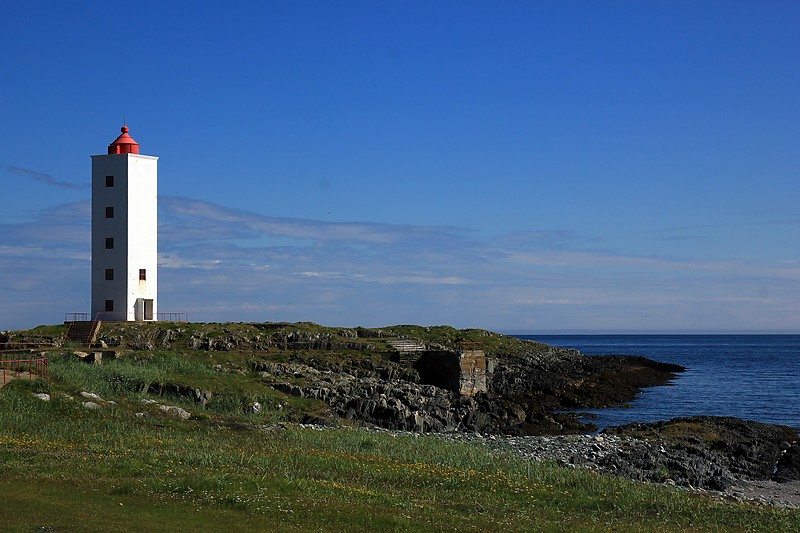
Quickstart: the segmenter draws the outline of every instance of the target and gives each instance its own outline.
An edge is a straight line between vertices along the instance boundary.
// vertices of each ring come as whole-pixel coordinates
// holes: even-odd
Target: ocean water
[[[596,416],[593,420],[600,428],[632,422],[656,421],[681,416],[706,415],[731,416],[768,423],[781,424],[800,429],[800,335],[517,335],[517,337],[575,349],[587,355],[607,355],[611,354],[640,355],[654,360],[682,365],[687,368],[670,385],[645,389],[629,407],[586,411]]]

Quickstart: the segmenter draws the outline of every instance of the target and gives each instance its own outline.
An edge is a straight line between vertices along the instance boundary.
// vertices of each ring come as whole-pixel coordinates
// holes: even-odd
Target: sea
[[[638,355],[658,361],[679,364],[687,369],[668,385],[644,389],[628,407],[588,410],[582,419],[593,422],[600,428],[634,422],[646,422],[686,416],[703,415],[730,416],[767,423],[786,425],[800,430],[800,335],[793,334],[689,335],[515,335],[516,337],[579,350],[583,354],[600,356],[613,354]]]

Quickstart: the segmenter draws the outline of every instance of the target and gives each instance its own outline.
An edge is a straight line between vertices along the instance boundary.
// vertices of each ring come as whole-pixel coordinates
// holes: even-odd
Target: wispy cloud
[[[90,204],[88,200],[83,200],[51,207],[34,212],[32,220],[20,223],[0,223],[0,245],[15,246],[27,250],[34,250],[46,244],[52,253],[54,249],[65,250],[72,247],[88,252],[90,248]]]
[[[14,174],[31,178],[36,181],[49,185],[63,189],[80,190],[88,189],[91,185],[88,183],[77,183],[59,179],[49,174],[29,169],[8,165],[3,165],[2,168],[9,172]]]
[[[472,231],[468,229],[445,226],[394,225],[365,222],[326,222],[315,220],[267,216],[242,210],[230,208],[208,202],[179,197],[160,197],[159,201],[166,220],[175,225],[170,230],[169,237],[180,234],[182,238],[187,231],[200,232],[210,238],[232,239],[265,236],[280,237],[317,242],[345,242],[384,245],[444,239],[459,242]]]
[[[460,227],[399,225],[364,222],[336,222],[269,216],[184,197],[159,198],[159,289],[161,310],[189,312],[194,320],[310,320],[330,324],[449,323],[498,329],[612,328],[616,329],[702,327],[717,329],[757,327],[800,329],[800,267],[796,262],[766,263],[744,259],[709,259],[691,260],[627,254],[589,247],[593,242],[567,229],[546,230],[490,235]],[[88,200],[42,209],[30,222],[0,225],[0,270],[6,283],[0,290],[3,300],[27,303],[0,311],[0,321],[12,322],[20,317],[52,316],[35,322],[47,322],[88,305],[90,212]]]
[[[560,249],[572,247],[578,244],[586,243],[587,239],[578,235],[572,230],[563,230],[535,231],[514,231],[498,237],[498,241],[502,242],[510,247],[526,249]]]

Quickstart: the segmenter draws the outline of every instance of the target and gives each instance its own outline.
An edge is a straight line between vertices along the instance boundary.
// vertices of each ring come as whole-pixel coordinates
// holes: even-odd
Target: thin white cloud
[[[518,231],[510,232],[497,238],[495,242],[501,242],[506,246],[525,249],[560,249],[572,246],[586,242],[588,240],[579,236],[573,230],[547,230],[545,231]]]
[[[383,325],[402,322],[443,323],[499,329],[613,328],[617,329],[703,327],[714,329],[780,328],[800,330],[800,266],[797,261],[761,262],[749,259],[689,260],[627,254],[584,248],[592,242],[567,230],[531,231],[489,236],[464,228],[348,222],[340,223],[268,216],[186,198],[160,198],[159,225],[159,287],[161,311],[188,311],[192,320],[304,320],[343,325]],[[15,321],[41,316],[35,323],[58,322],[66,311],[82,311],[88,305],[90,212],[88,200],[43,209],[26,223],[0,225],[0,272],[6,281],[0,291],[3,300],[26,303],[0,309],[0,330]]]
[[[367,281],[384,284],[406,284],[429,285],[466,285],[472,282],[465,278],[453,276],[417,276],[409,275],[407,276],[368,276],[364,278]]]
[[[307,271],[298,273],[298,275],[305,277],[312,278],[335,279],[340,279],[343,277],[343,273],[333,272],[321,272]]]
[[[174,222],[176,226],[170,230],[176,232],[175,238],[181,237],[181,232],[203,232],[210,238],[255,238],[261,236],[270,236],[317,242],[342,242],[384,245],[435,239],[461,240],[472,231],[462,228],[439,226],[391,225],[366,222],[326,222],[314,220],[267,216],[238,209],[230,208],[208,202],[179,197],[160,197],[159,202],[167,220]]]
[[[205,259],[207,260],[190,259],[182,257],[178,254],[172,253],[158,253],[158,266],[163,268],[178,269],[182,268],[201,269],[211,269],[216,267],[222,263],[222,261],[218,259]]]
[[[88,189],[90,185],[89,183],[78,183],[62,180],[45,173],[29,169],[8,165],[2,165],[2,168],[8,172],[21,176],[29,177],[38,182],[48,185],[63,189],[80,190]]]

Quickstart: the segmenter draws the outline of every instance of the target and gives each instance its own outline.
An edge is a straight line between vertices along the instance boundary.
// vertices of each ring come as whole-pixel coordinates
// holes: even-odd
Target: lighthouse
[[[127,126],[122,126],[120,135],[109,145],[107,155],[92,155],[92,226],[91,301],[92,317],[97,320],[136,321],[151,321],[157,318],[157,157],[140,154],[140,145],[129,135]]]

